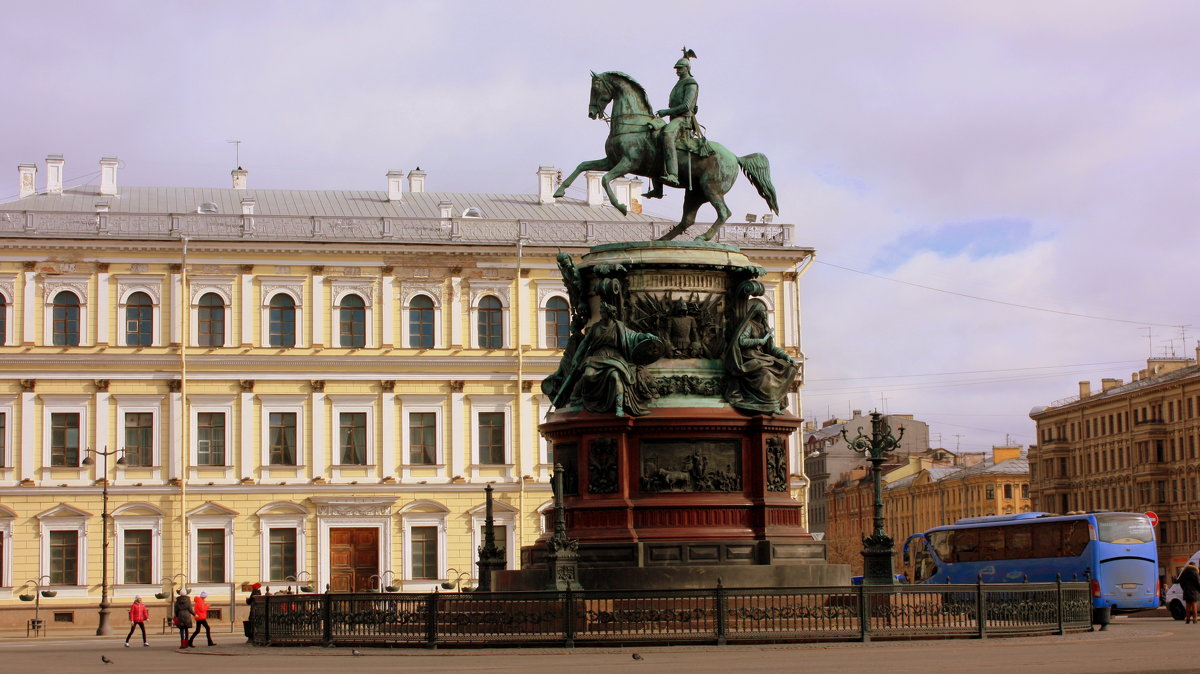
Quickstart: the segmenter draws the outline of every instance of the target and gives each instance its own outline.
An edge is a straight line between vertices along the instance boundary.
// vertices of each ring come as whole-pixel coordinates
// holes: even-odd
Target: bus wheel
[[[1101,608],[1093,608],[1092,620],[1093,624],[1099,625],[1101,631],[1105,631],[1111,620],[1111,607],[1103,607]]]
[[[1177,600],[1173,600],[1169,603],[1168,607],[1171,617],[1175,620],[1183,620],[1185,617],[1185,608],[1181,602]]]

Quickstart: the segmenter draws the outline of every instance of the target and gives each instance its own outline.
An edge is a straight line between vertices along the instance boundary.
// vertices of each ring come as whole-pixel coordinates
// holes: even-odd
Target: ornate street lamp
[[[83,458],[82,465],[87,466],[95,465],[91,455],[97,455],[103,457],[101,482],[102,486],[102,597],[99,606],[99,621],[95,635],[102,636],[111,635],[109,622],[108,567],[108,549],[109,545],[108,528],[108,521],[110,516],[108,510],[108,456],[120,454],[115,463],[120,466],[125,466],[124,449],[107,451],[107,445],[104,451],[88,448],[84,450],[90,455]]]
[[[905,429],[901,427],[899,436],[893,436],[881,413],[871,412],[872,431],[870,437],[863,434],[860,426],[857,437],[850,439],[842,429],[842,435],[850,449],[864,454],[872,465],[871,469],[874,489],[874,529],[871,535],[863,538],[864,549],[861,553],[864,559],[863,585],[892,585],[895,581],[893,565],[893,539],[885,533],[882,495],[881,464],[887,459],[887,454],[897,449]]]

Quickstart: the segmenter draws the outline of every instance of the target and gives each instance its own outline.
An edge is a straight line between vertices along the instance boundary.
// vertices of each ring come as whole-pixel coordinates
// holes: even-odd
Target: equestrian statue
[[[695,51],[684,48],[684,56],[674,64],[678,80],[670,94],[667,108],[653,112],[644,88],[628,75],[620,72],[593,73],[588,114],[591,119],[604,119],[610,123],[604,158],[580,163],[554,194],[560,198],[583,171],[606,171],[601,181],[611,204],[626,215],[627,207],[618,202],[610,184],[613,179],[630,173],[651,179],[653,188],[642,196],[661,199],[663,186],[685,189],[682,220],[659,240],[672,240],[693,225],[700,206],[709,202],[717,212],[717,220],[697,240],[712,240],[732,213],[723,199],[734,184],[739,166],[774,213],[778,214],[778,206],[766,156],[759,153],[738,157],[723,146],[704,137],[696,118],[699,85],[691,72],[691,59],[696,58]],[[604,114],[610,102],[612,106],[611,117]]]

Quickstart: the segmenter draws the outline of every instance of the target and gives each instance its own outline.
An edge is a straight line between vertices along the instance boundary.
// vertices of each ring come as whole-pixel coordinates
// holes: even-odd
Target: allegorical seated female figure
[[[653,396],[643,366],[660,358],[666,346],[657,336],[629,329],[615,317],[615,308],[604,301],[601,305],[601,318],[589,327],[578,352],[583,354],[582,370],[573,394],[586,410],[600,413],[613,411],[617,416],[641,416],[648,413],[647,403]]]
[[[786,352],[775,344],[772,329],[768,326],[765,307],[760,302],[753,302],[747,314],[736,327],[730,340],[726,364],[729,380],[726,391],[726,400],[736,408],[772,414],[783,410],[786,406],[786,395],[799,367]]]

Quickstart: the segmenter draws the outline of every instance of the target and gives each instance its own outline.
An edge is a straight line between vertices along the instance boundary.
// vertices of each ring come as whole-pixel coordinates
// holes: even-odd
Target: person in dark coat
[[[182,589],[177,591],[177,595],[174,601],[173,609],[176,625],[180,632],[181,640],[181,649],[189,647],[189,631],[195,625],[194,618],[195,614],[191,600]]]
[[[1182,591],[1186,609],[1185,614],[1185,624],[1190,623],[1194,624],[1198,622],[1197,609],[1197,603],[1200,599],[1200,570],[1195,562],[1189,562],[1180,574],[1177,581]]]

